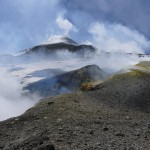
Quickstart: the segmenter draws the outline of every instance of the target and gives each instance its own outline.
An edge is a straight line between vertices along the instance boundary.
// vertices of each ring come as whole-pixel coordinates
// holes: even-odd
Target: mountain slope
[[[22,116],[4,121],[0,123],[0,147],[5,150],[14,149],[49,149],[46,147],[51,147],[51,150],[55,149],[52,145],[59,150],[63,149],[68,150],[74,150],[87,149],[91,150],[108,149],[127,149],[125,150],[135,149],[139,150],[141,149],[148,150],[150,146],[150,121],[150,110],[150,74],[144,72],[140,70],[133,70],[130,72],[113,76],[96,87],[94,91],[76,93],[47,98],[39,103],[24,114]]]
[[[113,107],[117,107],[121,109],[125,109],[128,110],[129,108],[145,112],[150,112],[150,71],[149,73],[139,69],[133,69],[132,71],[125,73],[112,76],[112,77],[105,82],[96,87],[96,90],[97,88],[99,92],[96,92],[96,96],[100,98],[105,103]]]
[[[91,45],[82,44],[78,44],[71,39],[67,37],[61,37],[61,38],[49,41],[42,44],[34,47],[25,51],[27,52],[21,56],[23,56],[39,54],[48,55],[46,54],[51,54],[55,53],[59,51],[67,50],[68,52],[77,53],[81,55],[83,55],[90,52],[92,53],[96,51],[96,49]]]
[[[0,55],[0,63],[5,64],[14,64],[16,65],[20,63],[24,64],[25,63],[37,62],[51,59],[56,60],[63,58],[63,54],[66,53],[71,55],[70,57],[74,54],[78,57],[84,58],[83,57],[88,58],[86,57],[91,57],[92,54],[96,52],[96,48],[91,45],[82,44],[78,44],[71,39],[67,37],[62,37],[58,39],[54,39],[50,41],[45,42],[32,48],[27,49],[19,52],[19,54],[15,56],[11,55]]]
[[[94,65],[90,65],[80,69],[69,72],[59,75],[55,77],[49,78],[44,79],[34,83],[28,85],[25,89],[30,91],[32,93],[36,92],[41,95],[40,96],[44,97],[66,93],[74,92],[79,90],[83,82],[99,82],[105,80],[109,75],[100,69],[98,66]]]

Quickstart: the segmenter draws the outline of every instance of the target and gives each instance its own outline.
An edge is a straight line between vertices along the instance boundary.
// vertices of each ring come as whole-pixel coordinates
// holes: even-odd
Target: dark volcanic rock
[[[54,146],[50,144],[46,144],[48,145],[42,145],[37,148],[37,150],[55,150]]]
[[[80,44],[78,44],[72,40],[68,38],[63,38],[62,41],[58,42],[59,43],[42,44],[29,49],[25,51],[25,53],[20,56],[23,58],[30,59],[43,57],[48,58],[53,58],[55,54],[55,58],[56,58],[58,53],[58,56],[60,52],[64,52],[66,51],[71,53],[75,53],[79,56],[86,57],[92,56],[90,55],[96,51],[96,47],[95,49],[92,45]]]
[[[115,149],[124,150],[132,149],[139,150],[149,150],[150,144],[150,131],[149,127],[150,121],[150,83],[150,76],[149,71],[150,65],[145,66],[142,62],[143,70],[133,70],[130,72],[113,76],[96,87],[95,91],[74,93],[54,97],[50,97],[40,102],[35,106],[19,117],[0,122],[0,148],[5,150],[22,149],[26,150],[27,149],[40,149],[53,148],[53,144],[57,150],[81,150],[85,149],[90,150],[104,150],[106,149],[111,150]]]
[[[11,55],[7,54],[3,55],[0,55],[0,63],[7,64],[13,64],[24,63],[37,62],[49,59],[62,59],[61,55],[64,53],[76,55],[77,57],[84,58],[90,57],[96,52],[96,48],[91,45],[82,44],[78,44],[71,39],[64,37],[60,42],[56,43],[50,43],[38,45],[32,48],[25,50],[19,52],[21,53],[16,56]]]
[[[80,69],[65,73],[52,78],[50,78],[44,79],[34,83],[28,85],[25,89],[30,91],[31,93],[36,92],[40,94],[40,95],[44,97],[61,94],[62,93],[68,93],[76,91],[80,89],[82,83],[87,82],[97,82],[105,80],[108,76],[108,74],[101,70],[98,66],[94,65],[90,65]]]
[[[34,47],[25,53],[26,54],[41,53],[45,54],[57,52],[55,51],[60,50],[67,50],[71,52],[78,52],[82,54],[83,54],[87,51],[95,52],[95,48],[93,46],[89,45],[76,45],[65,43],[57,43],[55,44],[49,44],[41,45]]]
[[[120,109],[127,109],[131,108],[137,110],[143,111],[146,112],[150,112],[150,63],[148,62],[143,62],[139,64],[136,65],[140,67],[139,68],[133,69],[131,69],[131,71],[126,73],[115,75],[110,78],[105,82],[94,88],[99,90],[100,91],[95,93],[98,97],[102,97],[101,100],[108,105],[112,106],[113,107],[120,107]],[[143,66],[142,68],[141,70],[141,66]]]

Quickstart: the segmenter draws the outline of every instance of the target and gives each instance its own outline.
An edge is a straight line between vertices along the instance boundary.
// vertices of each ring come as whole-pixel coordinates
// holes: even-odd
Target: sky
[[[117,44],[119,48],[121,40],[125,40],[126,44],[130,42],[132,50],[133,51],[141,52],[141,48],[145,51],[149,51],[150,28],[150,8],[150,1],[148,0],[128,0],[63,0],[9,0],[0,0],[0,53],[12,53],[29,48],[33,46],[41,43],[49,38],[50,36],[57,35],[69,36],[79,43],[84,42],[90,42],[99,37],[103,41],[107,40],[107,38],[102,39],[101,33],[97,37],[94,31],[95,26],[99,24],[99,28],[101,27],[107,31],[107,37],[110,33],[115,40],[120,38],[119,43],[114,42],[116,47]],[[113,35],[111,32],[111,28],[113,28]],[[118,33],[118,27],[121,28]],[[110,44],[108,42],[103,45]],[[126,29],[127,32],[122,32]],[[108,39],[111,40],[111,46],[112,44],[112,39]],[[131,37],[131,34],[135,36]],[[103,48],[107,48],[104,45]],[[130,37],[129,32],[131,32]],[[127,48],[129,46],[124,46]],[[128,31],[128,35],[126,34]]]

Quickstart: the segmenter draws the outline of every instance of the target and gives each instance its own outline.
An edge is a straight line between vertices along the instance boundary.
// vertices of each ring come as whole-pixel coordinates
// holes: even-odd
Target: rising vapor
[[[32,99],[28,98],[25,96],[24,95],[23,87],[20,83],[16,77],[10,75],[4,68],[0,68],[0,105],[0,121],[4,120],[8,118],[17,116],[23,113],[28,109],[32,107],[39,99],[40,98],[34,97],[32,95]]]
[[[58,16],[56,20],[56,22],[59,28],[63,31],[62,35],[67,36],[68,36],[71,31],[76,32],[77,32],[77,30],[75,26],[68,20],[63,18],[62,16]]]
[[[52,69],[56,68],[63,71],[70,71],[87,65],[96,64],[101,68],[111,73],[119,70],[128,65],[133,65],[143,60],[149,60],[149,58],[140,58],[136,55],[128,56],[123,54],[130,53],[136,54],[139,53],[149,53],[150,45],[149,39],[150,35],[149,26],[150,26],[149,15],[149,1],[142,2],[139,0],[127,1],[119,0],[99,0],[95,1],[91,0],[87,1],[83,0],[70,1],[66,0],[32,0],[28,1],[22,0],[1,0],[0,5],[0,54],[9,53],[13,54],[21,50],[28,50],[35,45],[56,43],[62,42],[62,36],[68,36],[72,38],[77,42],[70,43],[77,46],[83,43],[91,43],[97,50],[95,54],[88,53],[88,57],[84,58],[70,52],[66,49],[57,52],[56,55],[51,55],[52,60],[48,60],[40,56],[39,55],[36,63],[25,64],[19,60],[15,65],[19,68],[24,68],[22,71],[15,71],[12,77],[6,70],[6,64],[3,64],[0,75],[0,100],[1,104],[0,109],[1,113],[0,120],[3,120],[7,118],[21,114],[36,103],[39,98],[35,98],[36,100],[24,96],[23,85],[17,80],[22,78],[29,79],[34,71],[34,74],[37,70]],[[39,76],[31,79],[31,82],[41,79]],[[11,63],[9,67],[14,67]],[[11,61],[6,59],[4,62]],[[111,55],[107,53],[109,51]]]
[[[136,54],[141,53],[145,53],[145,51],[149,50],[150,46],[150,41],[143,35],[137,31],[136,30],[132,30],[126,26],[124,26],[120,24],[111,24],[101,23],[97,22],[90,26],[89,32],[92,36],[94,41],[93,45],[96,45],[99,49],[100,50],[108,52],[112,52],[127,53],[132,53]]]

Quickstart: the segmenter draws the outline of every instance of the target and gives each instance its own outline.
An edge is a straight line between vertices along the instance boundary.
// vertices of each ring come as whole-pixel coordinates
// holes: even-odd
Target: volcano
[[[69,52],[81,54],[83,55],[87,53],[88,52],[95,52],[96,50],[96,48],[91,45],[81,44],[76,43],[76,42],[71,39],[67,37],[58,37],[56,38],[54,37],[43,43],[27,50],[25,50],[25,54],[24,52],[23,56],[28,55],[42,54],[46,55],[49,54],[53,54],[59,51],[67,50]]]

